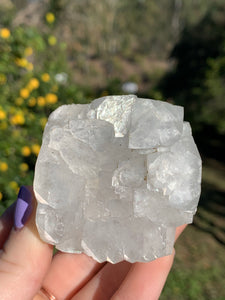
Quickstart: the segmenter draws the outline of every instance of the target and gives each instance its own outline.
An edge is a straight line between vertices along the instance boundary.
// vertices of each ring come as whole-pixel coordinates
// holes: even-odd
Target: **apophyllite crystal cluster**
[[[64,252],[79,253],[83,252],[100,262],[107,261],[114,263],[124,260],[132,262],[139,261],[145,262],[171,253],[174,242],[175,227],[185,223],[191,223],[199,200],[201,176],[201,160],[196,146],[192,137],[191,128],[188,122],[183,122],[183,108],[165,102],[147,99],[140,99],[133,95],[124,96],[109,96],[97,99],[90,104],[80,105],[64,105],[55,110],[50,116],[44,131],[42,147],[37,160],[34,181],[34,189],[38,204],[36,219],[38,230],[42,239],[47,242],[56,245],[56,248]]]

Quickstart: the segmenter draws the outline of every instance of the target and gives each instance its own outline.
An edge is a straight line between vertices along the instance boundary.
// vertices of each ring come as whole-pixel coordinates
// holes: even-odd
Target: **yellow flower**
[[[47,22],[50,24],[52,24],[55,20],[55,16],[52,12],[48,12],[45,17]]]
[[[27,88],[30,92],[33,91],[33,90],[38,88],[40,84],[38,79],[36,78],[31,78],[26,87],[26,90]]]
[[[30,156],[31,152],[30,148],[27,146],[23,146],[25,147],[22,147],[21,151],[22,155],[28,157],[26,156]]]
[[[17,191],[18,189],[18,183],[14,181],[10,181],[12,182],[9,182],[9,186],[12,190]]]
[[[8,164],[5,162],[0,162],[0,171],[4,172],[8,170]]]
[[[3,195],[1,191],[0,194],[0,202],[3,198]]]
[[[16,58],[15,61],[16,65],[24,68],[27,67],[28,63],[28,62],[26,58]]]
[[[47,103],[50,104],[55,104],[58,100],[58,99],[57,95],[56,95],[52,93],[48,93],[45,98]]]
[[[26,88],[24,88],[20,90],[20,96],[25,99],[29,97],[30,93],[28,89]]]
[[[23,104],[24,103],[24,99],[20,97],[18,97],[17,99],[16,97],[15,103],[18,107],[19,106]]]
[[[29,61],[26,67],[26,68],[28,71],[32,71],[34,67],[32,63],[30,62]]]
[[[25,119],[22,113],[18,113],[14,115],[10,118],[10,123],[13,125],[23,125],[25,123]]]
[[[42,81],[47,82],[50,80],[50,77],[48,73],[44,73],[44,75],[43,73],[41,77]]]
[[[29,107],[34,107],[36,104],[36,99],[33,97],[29,99],[28,104]]]
[[[10,30],[7,28],[2,28],[0,31],[0,36],[4,39],[8,39],[10,36]]]
[[[41,107],[45,105],[46,103],[46,101],[44,97],[40,96],[37,98],[37,105]]]
[[[27,163],[22,163],[19,165],[19,169],[23,172],[24,172],[28,171],[29,167]]]
[[[48,41],[49,45],[54,46],[57,42],[57,40],[55,36],[51,35],[48,37]]]
[[[2,120],[6,118],[6,112],[4,110],[0,109],[0,120]]]
[[[40,84],[37,78],[31,78],[30,83],[31,87],[32,85],[34,89],[37,89],[38,88]]]
[[[28,84],[28,86],[32,88],[33,89],[37,89],[38,88],[40,84],[39,85],[39,80],[36,78],[31,78]]]
[[[31,56],[33,53],[33,49],[31,47],[27,47],[26,49],[25,47],[24,54],[26,56]]]
[[[6,83],[7,79],[5,75],[5,74],[0,73],[0,85],[4,85]]]
[[[47,122],[47,118],[44,117],[40,119],[40,124],[42,127],[43,128],[44,128]]]
[[[33,144],[31,147],[33,153],[37,156],[39,154],[40,150],[40,145],[38,144]]]

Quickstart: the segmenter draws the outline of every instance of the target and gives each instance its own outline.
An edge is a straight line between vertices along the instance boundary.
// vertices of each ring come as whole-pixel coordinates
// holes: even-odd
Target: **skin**
[[[0,298],[6,300],[44,300],[49,299],[40,290],[42,286],[56,297],[57,300],[67,300],[71,299],[76,300],[135,300],[139,299],[144,300],[155,300],[159,298],[165,282],[173,263],[175,250],[171,255],[157,259],[148,263],[131,263],[124,261],[114,265],[110,263],[99,264],[91,258],[84,254],[69,254],[59,252],[52,258],[52,246],[45,243],[40,240],[35,224],[35,219],[36,201],[33,195],[33,204],[34,208],[32,214],[23,228],[19,230],[14,229],[13,224],[13,220],[15,204],[8,208],[0,219]],[[176,240],[184,229],[186,225],[182,225],[176,229]],[[28,187],[32,191],[32,188]]]

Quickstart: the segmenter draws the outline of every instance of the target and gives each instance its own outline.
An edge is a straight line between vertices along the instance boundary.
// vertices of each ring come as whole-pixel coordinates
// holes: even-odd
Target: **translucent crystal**
[[[139,261],[146,262],[171,253],[173,246],[176,227],[185,223],[191,223],[196,210],[200,193],[201,173],[201,159],[193,139],[189,123],[183,121],[183,108],[165,102],[147,99],[140,99],[133,95],[124,96],[110,96],[97,99],[90,104],[82,105],[64,105],[55,110],[50,116],[44,131],[42,146],[36,164],[34,182],[34,190],[38,202],[36,222],[39,233],[43,240],[54,245],[61,251],[72,253],[79,253],[83,252],[100,262],[107,261],[114,263],[124,260],[132,262]]]

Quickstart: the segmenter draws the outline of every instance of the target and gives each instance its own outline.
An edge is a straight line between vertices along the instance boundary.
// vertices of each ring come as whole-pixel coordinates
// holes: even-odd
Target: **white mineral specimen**
[[[201,173],[201,159],[193,139],[189,123],[183,121],[183,108],[165,102],[147,99],[140,99],[133,95],[125,96],[110,96],[97,99],[90,104],[82,105],[63,105],[52,113],[45,128],[41,150],[37,160],[34,181],[34,189],[38,202],[36,221],[41,238],[46,242],[56,245],[57,249],[65,252],[76,253],[84,252],[100,262],[107,261],[114,263],[124,260],[132,262],[139,261],[146,262],[171,253],[173,247],[175,230],[176,226],[191,222],[196,209],[200,193]]]

